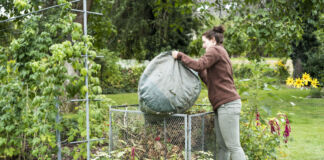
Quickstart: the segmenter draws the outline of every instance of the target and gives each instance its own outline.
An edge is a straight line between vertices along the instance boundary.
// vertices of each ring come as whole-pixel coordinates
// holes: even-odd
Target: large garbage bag
[[[163,52],[154,58],[148,65],[141,76],[139,82],[138,90],[139,100],[139,106],[141,111],[148,114],[159,114],[164,115],[178,113],[183,113],[191,107],[193,106],[199,95],[201,90],[201,83],[198,74],[194,71],[184,66],[180,61],[173,59],[171,52]]]

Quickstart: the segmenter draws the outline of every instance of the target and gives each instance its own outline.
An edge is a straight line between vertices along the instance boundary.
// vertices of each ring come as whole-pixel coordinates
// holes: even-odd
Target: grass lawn
[[[324,98],[316,99],[307,98],[310,90],[303,90],[286,88],[282,88],[274,91],[261,91],[259,96],[262,100],[264,107],[262,108],[268,108],[267,112],[260,109],[262,117],[275,117],[278,111],[285,113],[287,113],[290,121],[292,130],[290,138],[286,148],[284,147],[282,153],[278,153],[279,159],[296,160],[324,160]],[[137,93],[128,93],[126,94],[118,94],[106,95],[110,98],[115,101],[117,105],[128,104],[138,104]],[[206,103],[207,91],[203,89],[196,104]],[[241,95],[242,99],[247,98],[253,98],[246,95]],[[276,95],[275,99],[270,97],[269,93]]]
[[[264,92],[259,96],[263,98],[264,105],[269,107],[271,112],[269,116],[275,116],[278,111],[287,113],[290,120],[292,129],[291,136],[288,143],[288,148],[284,148],[284,153],[280,154],[280,159],[285,159],[294,160],[298,159],[303,160],[324,160],[324,99],[307,98],[310,90],[288,89],[282,89],[275,91],[270,92],[279,97],[275,99],[269,98],[268,94],[270,91]]]

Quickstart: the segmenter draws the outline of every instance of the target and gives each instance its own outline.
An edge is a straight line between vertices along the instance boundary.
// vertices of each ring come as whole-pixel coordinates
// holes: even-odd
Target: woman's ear
[[[211,40],[211,41],[215,46],[217,43],[215,39],[215,38],[214,36]]]
[[[217,43],[215,39],[215,37],[213,37],[213,39],[211,40],[215,46]]]

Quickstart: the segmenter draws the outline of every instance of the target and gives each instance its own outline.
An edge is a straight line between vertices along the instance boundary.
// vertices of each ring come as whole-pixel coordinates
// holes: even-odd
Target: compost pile
[[[154,123],[147,123],[143,124],[143,121],[139,118],[137,114],[127,119],[125,119],[124,115],[119,114],[114,118],[118,121],[115,122],[116,130],[118,130],[116,136],[116,140],[114,145],[117,147],[115,151],[117,153],[122,153],[119,158],[124,159],[131,159],[135,157],[142,159],[161,159],[159,158],[171,159],[175,158],[181,160],[185,160],[185,136],[184,127],[184,123],[183,119],[176,117],[169,117],[165,119],[165,125],[157,121]],[[205,150],[216,150],[212,147],[214,144],[216,138],[211,136],[214,135],[213,127],[214,125],[213,116],[199,117],[199,116],[192,120],[191,129],[191,153],[192,159],[199,159],[199,152],[196,152],[201,150],[202,143],[204,143]],[[202,119],[205,119],[204,129],[202,131],[201,128],[202,128],[201,123]],[[206,136],[204,141],[201,140],[202,133]],[[137,121],[132,121],[126,122],[123,120],[129,120],[132,119],[137,119]],[[119,157],[113,156],[115,158]]]

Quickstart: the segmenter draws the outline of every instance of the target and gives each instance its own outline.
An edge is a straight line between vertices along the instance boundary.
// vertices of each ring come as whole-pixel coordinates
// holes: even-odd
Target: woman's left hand
[[[178,51],[172,51],[172,55],[174,59],[177,59],[178,55]]]

